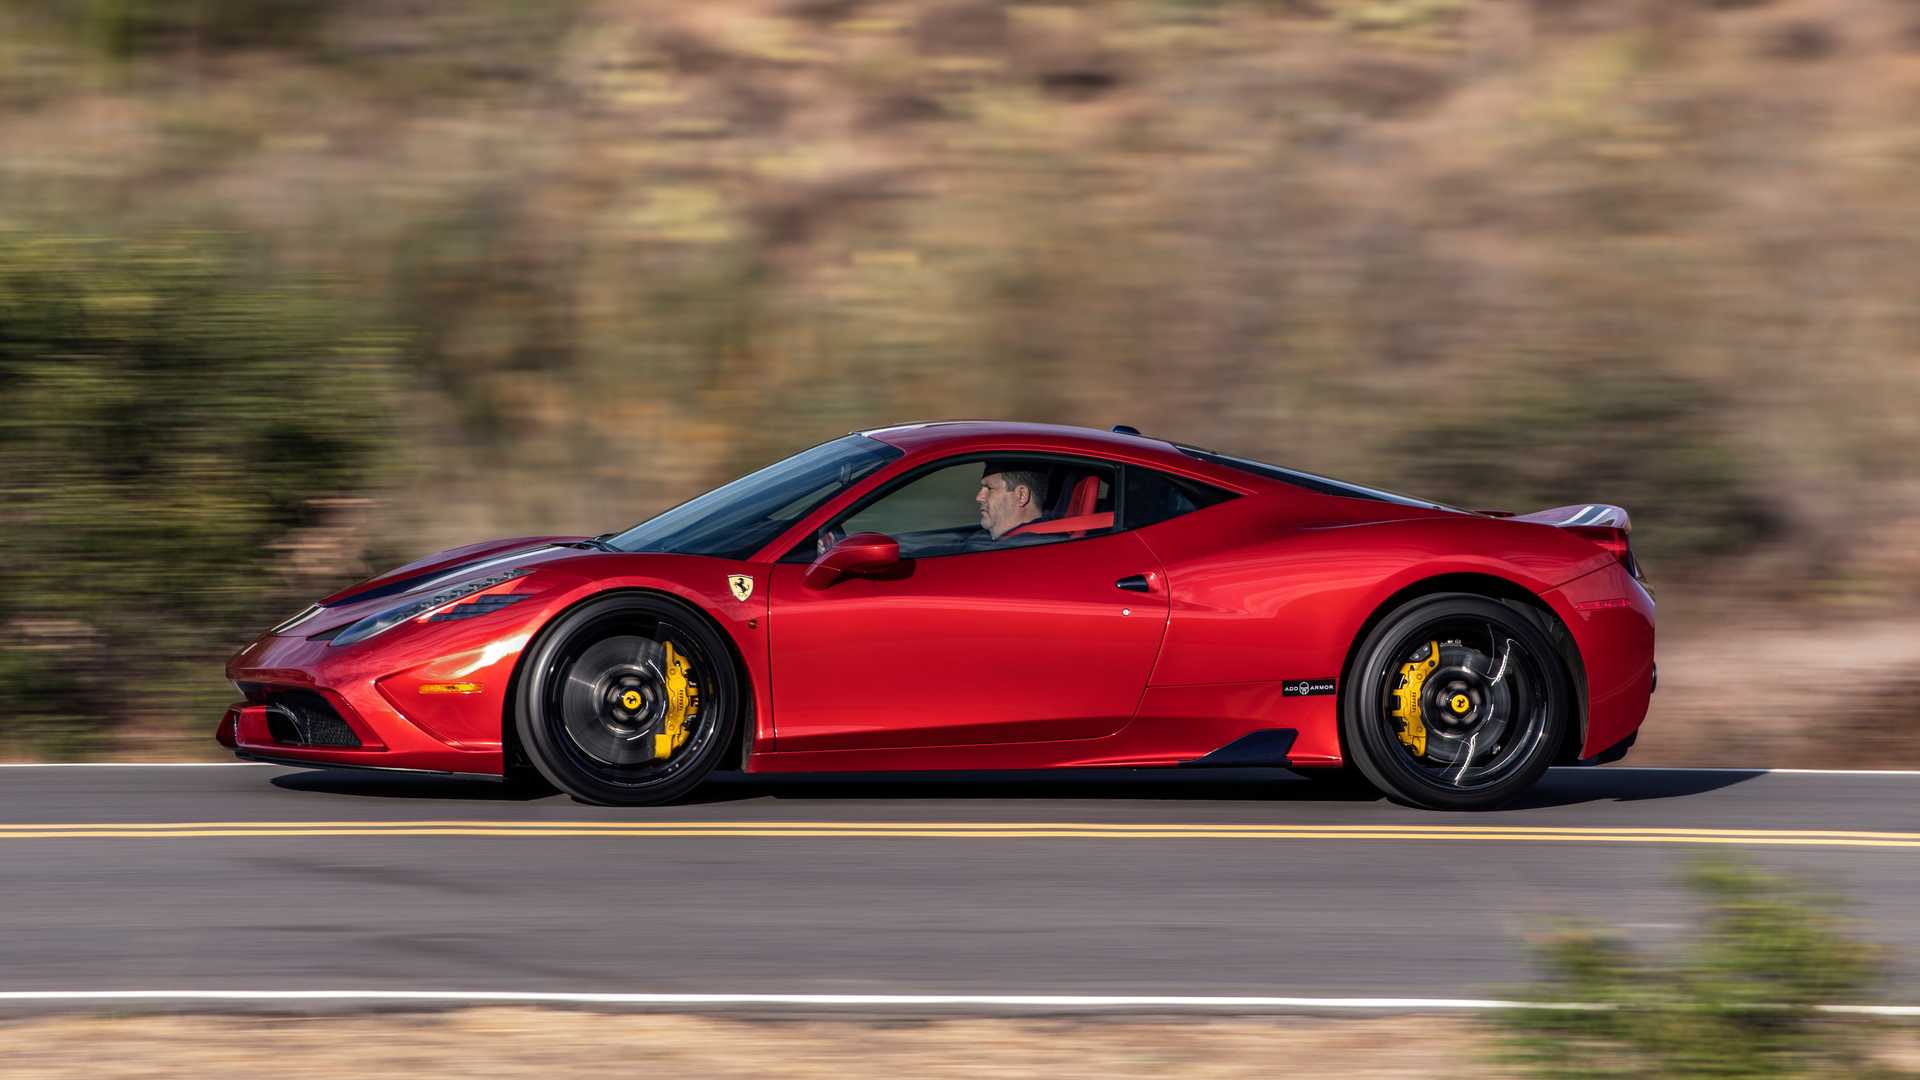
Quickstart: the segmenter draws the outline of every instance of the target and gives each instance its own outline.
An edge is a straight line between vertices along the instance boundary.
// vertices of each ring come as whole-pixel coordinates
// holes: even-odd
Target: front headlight
[[[332,647],[353,644],[384,632],[409,620],[426,616],[471,596],[497,587],[527,574],[526,569],[515,569],[472,580],[437,591],[425,597],[410,601],[367,617],[345,628],[330,641]]]

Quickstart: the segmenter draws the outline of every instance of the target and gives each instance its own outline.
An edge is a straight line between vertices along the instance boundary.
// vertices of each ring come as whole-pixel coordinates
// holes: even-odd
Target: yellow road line
[[[1689,829],[1525,826],[1112,824],[1088,823],[624,822],[359,821],[339,822],[58,823],[0,824],[0,840],[57,839],[428,837],[830,838],[1160,840],[1176,839],[1556,842],[1833,847],[1920,848],[1920,833],[1887,833],[1820,830]]]

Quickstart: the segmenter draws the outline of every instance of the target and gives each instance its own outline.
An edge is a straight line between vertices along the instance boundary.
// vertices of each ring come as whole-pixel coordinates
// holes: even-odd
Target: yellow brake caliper
[[[1397,704],[1390,715],[1401,721],[1400,741],[1411,749],[1416,756],[1425,757],[1427,734],[1421,715],[1420,706],[1421,694],[1426,678],[1439,666],[1439,648],[1436,640],[1430,644],[1426,660],[1406,663],[1401,670],[1401,686],[1392,692]]]
[[[667,758],[685,743],[689,734],[688,722],[696,716],[699,708],[699,687],[689,679],[690,666],[669,641],[665,645],[664,689],[666,701],[661,731],[656,732],[653,757],[658,760]]]

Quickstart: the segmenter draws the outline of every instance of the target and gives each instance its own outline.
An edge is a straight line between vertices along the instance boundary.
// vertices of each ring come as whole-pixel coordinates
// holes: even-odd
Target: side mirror
[[[804,584],[815,589],[824,589],[843,577],[852,576],[881,576],[897,568],[901,561],[898,542],[883,533],[865,532],[847,536],[810,564],[803,577]]]

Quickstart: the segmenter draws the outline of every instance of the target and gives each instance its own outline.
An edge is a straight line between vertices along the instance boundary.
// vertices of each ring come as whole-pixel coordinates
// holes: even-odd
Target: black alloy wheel
[[[1478,809],[1500,805],[1536,782],[1549,766],[1573,718],[1571,689],[1563,665],[1535,616],[1512,605],[1470,594],[1443,594],[1414,599],[1380,622],[1362,644],[1342,695],[1342,728],[1348,754],[1366,778],[1392,798],[1428,809]]]
[[[524,751],[544,779],[581,801],[612,805],[654,805],[680,799],[707,777],[731,741],[741,713],[741,682],[725,642],[703,617],[679,601],[653,594],[621,593],[583,604],[550,623],[523,657],[515,709],[515,730]]]

